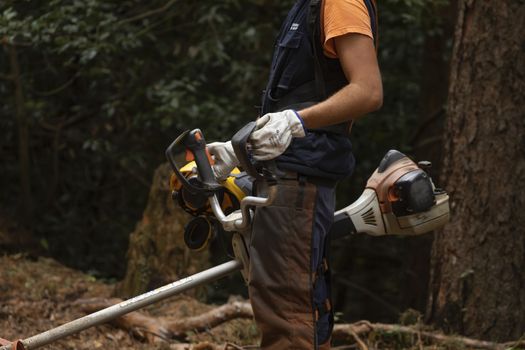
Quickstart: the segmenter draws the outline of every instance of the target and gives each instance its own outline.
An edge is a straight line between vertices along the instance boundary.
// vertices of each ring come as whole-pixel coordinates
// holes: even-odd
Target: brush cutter
[[[253,121],[237,132],[232,139],[233,148],[245,174],[236,169],[227,180],[217,181],[212,170],[213,159],[208,152],[203,134],[199,129],[184,132],[165,151],[174,172],[171,182],[174,198],[183,208],[195,217],[185,228],[185,243],[193,250],[203,249],[212,237],[226,231],[233,233],[231,243],[235,259],[174,282],[34,336],[13,342],[0,338],[0,350],[22,349],[35,349],[88,328],[104,323],[128,313],[201,285],[207,284],[239,270],[247,283],[249,261],[248,246],[251,222],[256,208],[270,205],[274,198],[276,181],[279,171],[273,162],[255,163],[250,157],[248,139],[255,126]],[[334,224],[330,233],[332,239],[358,233],[380,236],[385,235],[415,235],[422,234],[443,226],[449,219],[448,193],[435,187],[426,169],[431,165],[427,162],[416,163],[400,152],[391,149],[385,156],[369,180],[363,193],[354,203],[334,213]],[[264,185],[267,189],[265,197],[250,196],[247,186],[246,177]],[[181,166],[175,160],[180,148],[185,148],[187,165]]]

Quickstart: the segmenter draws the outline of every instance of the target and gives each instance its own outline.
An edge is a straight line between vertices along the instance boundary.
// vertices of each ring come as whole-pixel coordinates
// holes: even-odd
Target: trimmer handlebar
[[[177,178],[185,190],[193,194],[201,194],[208,197],[210,206],[215,216],[226,231],[232,231],[245,230],[250,226],[252,214],[249,208],[271,204],[275,195],[272,185],[276,183],[273,173],[267,169],[272,169],[273,162],[268,162],[259,167],[253,163],[249,154],[248,138],[256,127],[256,122],[250,122],[238,131],[232,138],[232,146],[242,168],[251,176],[257,180],[266,182],[269,186],[268,197],[245,196],[240,203],[240,210],[234,212],[227,216],[221,207],[218,194],[222,187],[215,177],[212,167],[214,161],[208,152],[203,134],[199,129],[184,132],[167,148],[166,155]],[[178,146],[184,146],[186,153],[186,161],[195,160],[198,177],[190,182],[187,177],[182,174],[175,158],[181,150]]]
[[[256,129],[256,122],[254,121],[247,124],[234,135],[231,140],[234,151],[236,156],[239,161],[240,165],[246,173],[257,180],[266,182],[270,186],[276,184],[276,180],[277,168],[273,160],[262,162],[253,162],[250,156],[249,149],[248,140],[251,134]]]
[[[206,142],[202,133],[198,128],[189,132],[184,141],[186,148],[192,152],[195,161],[197,165],[197,169],[200,178],[206,188],[215,189],[220,186],[215,177],[211,166],[213,161],[206,147]]]
[[[250,159],[248,151],[248,141],[249,137],[254,130],[256,126],[256,122],[250,122],[242,128],[232,137],[231,142],[236,156],[239,161],[240,165],[246,173],[255,178],[261,177]]]
[[[166,156],[175,174],[185,189],[192,193],[204,193],[208,196],[211,196],[221,189],[221,185],[217,182],[212,169],[212,160],[206,147],[206,142],[202,133],[198,128],[191,131],[188,130],[179,135],[166,150]],[[200,181],[196,183],[190,183],[184,175],[180,172],[180,168],[175,160],[177,149],[180,145],[184,146],[186,151],[186,161],[195,160]]]

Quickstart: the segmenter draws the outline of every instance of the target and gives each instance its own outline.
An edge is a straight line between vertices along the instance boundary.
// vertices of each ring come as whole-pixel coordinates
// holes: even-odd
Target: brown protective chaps
[[[333,218],[334,203],[330,203],[321,208],[321,216],[325,216],[324,223],[325,229],[319,229],[319,208],[324,204],[319,199],[317,186],[307,181],[300,181],[296,179],[279,180],[277,186],[277,197],[271,206],[258,208],[255,213],[249,251],[250,257],[250,270],[249,293],[257,325],[262,334],[261,349],[318,349],[319,341],[323,342],[322,349],[329,349],[329,339],[332,323],[324,322],[324,339],[317,339],[319,314],[314,289],[318,275],[319,266],[323,265],[324,245],[326,234]],[[333,188],[323,202],[334,201]],[[330,310],[324,310],[326,320],[334,321]],[[323,280],[325,295],[329,295],[329,283]],[[323,295],[323,304],[330,304],[329,297]]]

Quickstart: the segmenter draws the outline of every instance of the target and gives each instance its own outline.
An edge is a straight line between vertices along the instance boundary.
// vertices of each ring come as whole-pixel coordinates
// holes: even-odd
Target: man
[[[374,0],[298,0],[287,16],[277,40],[268,84],[263,96],[261,117],[257,121],[257,127],[250,137],[254,159],[262,161],[274,160],[281,172],[278,182],[278,195],[272,205],[257,209],[254,218],[250,246],[250,272],[249,291],[256,322],[262,334],[261,349],[307,349],[328,348],[333,324],[328,266],[326,256],[326,237],[332,223],[335,206],[335,183],[353,172],[354,162],[348,137],[352,121],[379,108],[382,103],[382,84],[376,57],[376,13]],[[230,143],[212,143],[208,147],[217,160],[214,170],[219,177],[225,177],[238,163]]]

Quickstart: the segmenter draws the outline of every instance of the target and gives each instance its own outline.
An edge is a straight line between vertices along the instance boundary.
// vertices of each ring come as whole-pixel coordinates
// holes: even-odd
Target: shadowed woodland
[[[199,1],[158,0],[16,1],[0,1],[0,185],[0,337],[13,340],[26,337],[228,260],[226,239],[215,239],[206,251],[194,252],[185,247],[181,234],[189,216],[171,201],[169,186],[171,171],[163,155],[168,144],[185,129],[201,128],[208,141],[227,141],[238,129],[257,116],[257,107],[267,78],[275,36],[293,0]],[[525,2],[521,0],[379,0],[379,58],[384,88],[383,108],[357,122],[350,135],[358,165],[353,176],[338,185],[338,209],[355,201],[386,151],[396,148],[416,160],[430,160],[433,180],[450,194],[451,220],[442,230],[413,237],[354,235],[332,245],[333,295],[337,321],[333,345],[342,349],[395,348],[500,349],[525,347],[525,147]],[[234,349],[257,344],[258,335],[241,275],[237,274],[59,342],[47,348],[78,349],[104,347],[178,349]]]

